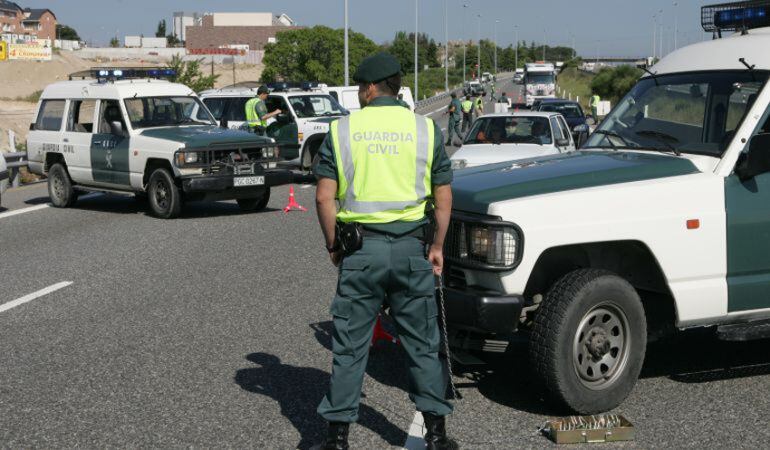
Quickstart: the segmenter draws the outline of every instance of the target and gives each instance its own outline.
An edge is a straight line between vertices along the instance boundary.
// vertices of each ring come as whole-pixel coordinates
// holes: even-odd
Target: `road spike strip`
[[[307,210],[306,208],[300,205],[296,202],[293,184],[292,186],[290,186],[288,203],[283,210],[284,213],[287,213],[292,210],[297,211],[301,211],[306,212]]]

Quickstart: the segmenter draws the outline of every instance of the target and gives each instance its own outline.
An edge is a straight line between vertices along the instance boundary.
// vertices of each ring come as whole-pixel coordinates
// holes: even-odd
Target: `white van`
[[[362,109],[358,98],[358,86],[335,86],[327,87],[321,86],[320,89],[335,98],[343,107],[352,112]],[[399,93],[404,101],[408,104],[411,110],[415,110],[415,103],[412,94],[411,89],[407,87],[401,87]]]

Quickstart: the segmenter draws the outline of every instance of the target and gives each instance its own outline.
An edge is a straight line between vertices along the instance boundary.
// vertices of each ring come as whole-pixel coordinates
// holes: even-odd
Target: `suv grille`
[[[269,158],[263,156],[267,150],[262,148],[246,148],[244,149],[234,149],[212,150],[206,152],[202,152],[203,158],[201,162],[203,165],[203,174],[211,175],[222,174],[250,174],[255,173],[255,166],[261,166],[261,163],[268,162]]]

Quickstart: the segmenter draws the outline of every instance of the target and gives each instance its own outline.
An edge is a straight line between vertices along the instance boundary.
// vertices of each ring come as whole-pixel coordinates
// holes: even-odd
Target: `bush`
[[[201,66],[203,59],[189,61],[185,61],[177,55],[172,57],[168,67],[173,69],[176,75],[169,79],[173,82],[183,84],[191,88],[196,93],[204,90],[213,88],[216,81],[220,75],[204,75]]]
[[[635,67],[629,66],[621,66],[614,68],[604,68],[598,73],[591,83],[591,89],[603,99],[616,103],[634,86],[642,74],[641,70]]]

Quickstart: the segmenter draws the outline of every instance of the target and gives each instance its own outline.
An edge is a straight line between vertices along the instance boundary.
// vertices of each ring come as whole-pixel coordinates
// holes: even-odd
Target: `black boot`
[[[457,450],[460,448],[457,443],[446,435],[445,422],[445,418],[442,416],[438,416],[428,413],[422,412],[426,430],[425,441],[427,450]]]
[[[311,450],[349,450],[348,440],[349,423],[343,422],[329,422],[327,435],[323,442],[312,447]]]

